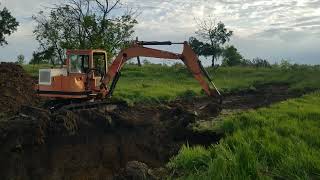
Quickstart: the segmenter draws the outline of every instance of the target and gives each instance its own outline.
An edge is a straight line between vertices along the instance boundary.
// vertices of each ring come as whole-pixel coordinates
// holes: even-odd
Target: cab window
[[[89,55],[70,55],[70,72],[73,73],[86,73],[89,69]]]
[[[93,60],[94,66],[98,71],[102,73],[106,73],[105,71],[106,67],[106,63],[105,65],[106,61],[105,58],[106,58],[104,53],[94,53],[93,56]]]

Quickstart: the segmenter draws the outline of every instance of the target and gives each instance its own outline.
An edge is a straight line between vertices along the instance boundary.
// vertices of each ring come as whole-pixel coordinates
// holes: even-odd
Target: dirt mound
[[[215,132],[196,132],[191,129],[192,125],[202,120],[212,119],[221,114],[220,109],[210,98],[202,97],[186,100],[178,100],[167,103],[150,105],[138,104],[131,106],[119,105],[116,109],[110,110],[107,106],[94,109],[68,111],[62,110],[52,113],[42,109],[27,107],[23,106],[16,115],[6,120],[0,121],[0,162],[7,162],[0,164],[0,176],[4,179],[105,179],[117,178],[122,179],[135,179],[161,177],[165,176],[166,170],[161,169],[170,158],[178,152],[182,144],[197,145],[209,145],[218,141],[222,135]],[[296,97],[302,94],[291,94],[286,85],[270,85],[258,87],[253,91],[246,91],[225,95],[223,109],[230,110],[239,109],[243,110],[265,106],[292,97]]]
[[[12,63],[3,63],[3,61],[0,65],[0,105],[1,103],[0,109],[0,113],[4,114],[17,112],[22,105],[33,105],[36,103],[37,99],[35,96],[33,88],[34,84],[34,80],[26,73],[22,67],[16,64]]]
[[[169,105],[141,106],[130,107],[126,106],[120,106],[112,112],[108,111],[103,107],[98,109],[69,111],[63,110],[53,113],[37,108],[23,107],[19,114],[5,121],[0,121],[0,162],[8,162],[8,164],[0,164],[0,175],[6,179],[27,177],[31,179],[111,179],[123,169],[123,174],[118,177],[139,179],[139,174],[145,176],[152,176],[147,170],[144,163],[153,168],[158,168],[164,165],[172,156],[178,152],[182,144],[188,142],[192,144],[199,144],[197,138],[188,127],[196,121],[197,116],[195,112],[184,107],[179,103]],[[215,134],[211,134],[206,143],[215,142],[218,138]],[[132,161],[137,161],[142,163],[127,163]]]

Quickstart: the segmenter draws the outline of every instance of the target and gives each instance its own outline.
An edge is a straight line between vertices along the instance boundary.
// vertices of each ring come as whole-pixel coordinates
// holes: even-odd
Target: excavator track
[[[102,108],[100,107],[106,108],[110,110],[114,110],[115,109],[119,106],[127,106],[127,103],[123,101],[124,102],[112,102],[104,101],[100,101],[98,102],[86,102],[78,104],[73,104],[67,105],[62,107],[62,109],[69,110],[74,110],[89,109]]]
[[[52,112],[54,112],[60,110],[68,110],[72,111],[79,110],[89,109],[106,108],[107,111],[111,111],[121,106],[122,107],[126,107],[129,105],[124,101],[116,101],[108,99],[109,100],[104,100],[92,102],[86,101],[81,102],[65,101],[56,101],[54,102],[50,101],[50,105],[47,105],[46,108],[47,109]]]

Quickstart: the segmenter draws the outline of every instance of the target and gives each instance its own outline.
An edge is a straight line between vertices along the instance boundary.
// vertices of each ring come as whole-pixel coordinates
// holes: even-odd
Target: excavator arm
[[[197,56],[187,42],[181,43],[176,44],[183,44],[184,48],[182,54],[179,54],[146,47],[142,45],[169,45],[174,44],[168,41],[164,42],[150,42],[136,41],[132,46],[121,51],[110,66],[106,75],[102,80],[101,91],[106,95],[111,96],[115,87],[115,85],[119,78],[121,68],[124,66],[125,62],[132,58],[141,56],[144,57],[162,58],[163,59],[175,60],[179,59],[182,60],[189,70],[200,84],[202,88],[206,93],[207,95],[212,96],[217,96],[221,97],[219,90],[218,90],[208,74],[201,64]],[[110,90],[107,90],[107,86],[112,79],[113,81],[111,85]],[[209,81],[214,89],[211,89],[208,83]],[[206,76],[207,82],[205,79]]]

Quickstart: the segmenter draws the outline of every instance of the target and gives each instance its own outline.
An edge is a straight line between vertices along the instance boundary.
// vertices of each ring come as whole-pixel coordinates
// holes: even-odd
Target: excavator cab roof
[[[86,50],[80,49],[70,49],[66,51],[67,56],[68,55],[71,54],[86,54],[101,53],[106,53],[106,52],[105,50],[97,49],[90,49]]]

